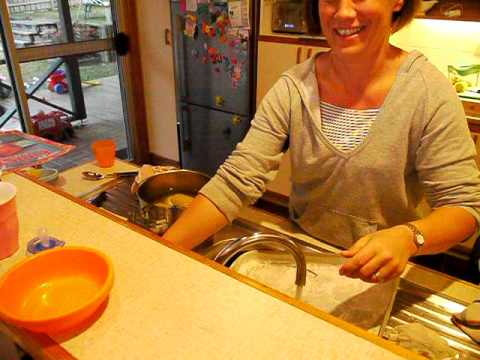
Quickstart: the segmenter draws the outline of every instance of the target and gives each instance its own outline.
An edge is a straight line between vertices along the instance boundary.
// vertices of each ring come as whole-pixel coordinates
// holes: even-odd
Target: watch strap
[[[413,241],[417,248],[417,252],[415,254],[417,253],[424,244],[424,236],[422,232],[418,229],[418,227],[411,223],[405,223],[404,225],[412,232],[413,236]]]

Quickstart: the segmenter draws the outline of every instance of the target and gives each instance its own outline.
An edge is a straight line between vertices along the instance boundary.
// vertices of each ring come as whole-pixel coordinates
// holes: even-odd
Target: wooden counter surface
[[[419,358],[414,354],[309,306],[267,288],[191,252],[176,249],[172,246],[156,242],[121,220],[110,218],[107,213],[82,205],[72,197],[60,194],[18,175],[12,174],[2,178],[18,187],[17,203],[20,222],[20,250],[10,258],[0,261],[0,274],[4,273],[15,263],[24,257],[26,242],[36,235],[38,227],[45,226],[53,236],[65,240],[67,244],[93,247],[109,255],[115,267],[115,283],[106,309],[95,323],[78,335],[69,339],[49,338],[43,335],[35,335],[3,325],[0,328],[14,336],[26,349],[40,359],[192,359],[329,358],[351,358],[380,359]]]

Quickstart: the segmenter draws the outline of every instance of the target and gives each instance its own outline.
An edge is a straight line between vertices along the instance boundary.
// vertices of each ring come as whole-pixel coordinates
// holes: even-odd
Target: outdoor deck
[[[73,122],[75,133],[75,137],[62,141],[67,144],[72,144],[76,146],[74,150],[62,157],[49,162],[47,166],[56,168],[62,170],[87,162],[93,159],[93,155],[90,148],[91,143],[97,139],[108,138],[113,138],[116,142],[118,151],[126,148],[126,135],[124,122],[119,80],[118,76],[113,76],[99,79],[100,85],[93,85],[83,84],[84,95],[87,117],[82,122],[78,121]],[[58,94],[51,92],[46,89],[40,89],[34,95],[67,109],[71,109],[70,103],[69,94]],[[29,103],[31,115],[33,115],[42,110],[46,112],[56,110],[31,99]],[[21,129],[17,115],[0,130]],[[14,99],[12,95],[10,98],[1,102],[4,106],[8,107],[14,105]]]

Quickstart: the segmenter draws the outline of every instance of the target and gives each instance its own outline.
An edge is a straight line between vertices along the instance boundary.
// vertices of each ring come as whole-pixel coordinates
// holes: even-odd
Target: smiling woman
[[[480,203],[480,177],[475,162],[475,148],[470,136],[461,103],[448,81],[419,51],[408,52],[389,43],[391,34],[405,26],[414,16],[420,0],[310,0],[311,20],[321,24],[322,31],[330,46],[330,51],[321,52],[285,72],[262,100],[247,135],[179,219],[165,234],[165,239],[189,247],[194,246],[236,217],[241,207],[254,202],[263,194],[267,182],[274,178],[278,169],[284,145],[288,142],[291,168],[290,216],[303,230],[320,240],[348,249],[341,254],[347,259],[340,271],[342,275],[370,282],[386,281],[400,276],[411,256],[442,252],[472,235],[478,226]],[[434,211],[421,219],[415,209],[425,195]],[[206,220],[199,225],[198,218]]]

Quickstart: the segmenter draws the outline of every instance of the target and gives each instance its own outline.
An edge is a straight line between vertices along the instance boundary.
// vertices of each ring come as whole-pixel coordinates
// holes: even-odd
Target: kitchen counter
[[[12,336],[28,351],[40,359],[137,359],[179,358],[183,359],[317,358],[346,358],[355,354],[355,358],[381,359],[420,358],[410,352],[314,308],[269,289],[192,252],[182,250],[172,245],[158,242],[158,238],[106,212],[82,203],[74,197],[15,174],[9,174],[2,178],[18,187],[17,201],[20,223],[20,250],[10,258],[0,261],[0,274],[4,273],[14,264],[25,257],[26,242],[34,237],[39,226],[47,227],[51,235],[66,241],[67,245],[77,245],[93,247],[109,255],[115,267],[115,282],[107,307],[95,323],[76,336],[64,339],[29,333],[0,323],[0,329]],[[261,220],[275,226],[281,226],[267,216]]]
[[[78,198],[86,198],[93,191],[98,191],[103,186],[109,184],[112,180],[112,178],[107,178],[100,180],[94,180],[96,181],[82,179],[81,173],[84,171],[92,171],[106,174],[116,172],[121,172],[138,170],[138,166],[126,161],[116,159],[114,165],[109,168],[100,168],[95,161],[92,161],[67,170],[60,173],[58,179],[50,184],[55,187]]]

